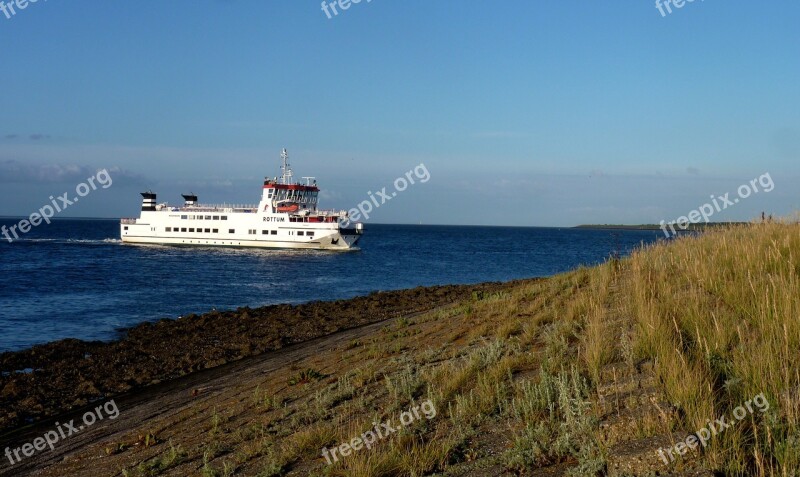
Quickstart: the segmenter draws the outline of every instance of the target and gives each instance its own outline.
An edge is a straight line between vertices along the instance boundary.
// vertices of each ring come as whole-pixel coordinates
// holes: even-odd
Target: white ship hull
[[[342,251],[349,251],[358,250],[358,247],[350,247],[344,246],[307,243],[274,242],[215,240],[193,240],[163,239],[147,237],[133,237],[121,240],[126,244],[136,245],[183,246],[191,246],[241,248],[287,249],[300,249],[319,250]]]
[[[302,249],[343,251],[358,250],[351,242],[350,246],[338,244],[333,244],[331,239],[326,243],[321,241],[304,243],[294,242],[285,242],[234,240],[227,240],[220,238],[209,237],[200,239],[186,239],[147,237],[123,237],[122,242],[127,244],[148,245],[186,246],[229,247],[257,248],[278,249]]]
[[[272,216],[249,213],[221,212],[207,212],[190,214],[191,210],[184,210],[176,212],[165,211],[143,212],[141,218],[124,220],[120,223],[122,243],[191,246],[212,246],[299,249],[350,250],[355,246],[361,235],[361,229],[340,229],[338,222],[326,223],[289,222],[289,213],[282,216]],[[219,218],[216,220],[196,220],[199,215]],[[187,215],[187,219],[180,218]]]
[[[286,161],[287,157],[284,149],[284,176],[282,181],[265,179],[261,202],[256,206],[198,205],[196,195],[183,195],[187,202],[181,207],[172,207],[165,203],[156,205],[156,194],[150,192],[142,193],[143,200],[141,216],[135,219],[121,219],[120,234],[123,244],[137,244],[214,247],[214,246],[289,249],[351,250],[355,247],[363,232],[363,224],[350,224],[346,211],[317,211],[318,189],[315,182],[304,185],[291,182],[291,171]]]

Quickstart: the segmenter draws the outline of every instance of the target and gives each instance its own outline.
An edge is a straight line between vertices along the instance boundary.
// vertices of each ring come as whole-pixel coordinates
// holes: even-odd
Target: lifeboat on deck
[[[297,212],[299,209],[299,205],[295,202],[285,202],[280,204],[276,207],[277,212],[284,213],[288,213]]]

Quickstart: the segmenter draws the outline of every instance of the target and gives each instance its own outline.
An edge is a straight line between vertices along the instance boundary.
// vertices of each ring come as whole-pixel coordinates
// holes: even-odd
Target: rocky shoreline
[[[343,330],[391,318],[428,310],[469,297],[474,293],[503,289],[511,284],[485,283],[474,285],[452,285],[373,293],[367,296],[328,302],[314,302],[298,305],[276,305],[257,308],[246,307],[231,311],[215,311],[199,315],[188,315],[176,320],[167,319],[140,324],[125,331],[121,339],[110,342],[88,342],[71,339],[34,346],[28,350],[0,353],[0,435],[98,401],[192,373]]]

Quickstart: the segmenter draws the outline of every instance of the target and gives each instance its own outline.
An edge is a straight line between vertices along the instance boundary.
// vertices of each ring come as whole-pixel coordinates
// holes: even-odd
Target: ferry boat
[[[157,195],[151,191],[141,193],[142,205],[140,218],[121,218],[120,229],[122,243],[191,246],[205,246],[341,250],[353,250],[364,232],[363,224],[350,222],[347,211],[321,210],[317,208],[319,189],[314,177],[303,177],[305,184],[294,182],[287,151],[282,149],[281,178],[265,178],[260,203],[256,205],[208,205],[199,203],[197,195],[183,194],[183,206],[171,206],[167,203],[157,203]]]

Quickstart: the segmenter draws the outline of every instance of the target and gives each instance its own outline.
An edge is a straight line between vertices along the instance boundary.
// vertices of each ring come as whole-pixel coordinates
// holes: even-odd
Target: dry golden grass
[[[728,475],[790,476],[800,465],[800,224],[767,223],[711,230],[698,237],[685,237],[642,249],[623,259],[537,281],[520,282],[501,293],[475,295],[470,300],[416,317],[389,322],[383,329],[311,363],[300,363],[292,373],[336,363],[323,374],[286,386],[286,378],[250,389],[240,401],[240,421],[210,420],[202,430],[208,436],[203,449],[205,475],[259,475],[366,476],[479,475],[503,472],[522,474],[544,466],[567,463],[570,475],[605,475],[613,446],[679,431],[694,432],[763,392],[771,406],[766,413],[755,411],[733,427],[714,437],[698,460],[702,467]],[[652,403],[634,388],[614,406],[634,408],[642,402],[658,410],[625,427],[627,435],[601,436],[598,386],[614,389],[617,367],[629,370],[628,378],[642,375],[642,363],[666,401]],[[420,421],[329,466],[320,456],[321,448],[339,446],[415,404],[429,399],[436,405],[437,417]],[[188,460],[196,462],[197,449],[180,450],[154,459],[149,467],[125,469],[131,475],[156,475]],[[232,432],[244,420],[252,430]]]
[[[629,310],[638,320],[637,352],[642,356],[653,359],[668,396],[684,417],[680,425],[690,431],[702,429],[709,420],[731,415],[731,410],[763,392],[769,401],[771,409],[763,415],[758,411],[712,440],[705,456],[711,468],[733,475],[786,475],[800,468],[800,434],[798,430],[798,389],[800,379],[800,225],[793,223],[767,223],[735,226],[673,241],[667,246],[653,246],[634,253],[629,260]]]

